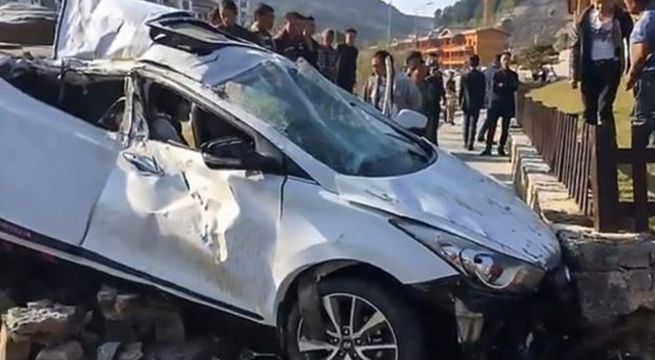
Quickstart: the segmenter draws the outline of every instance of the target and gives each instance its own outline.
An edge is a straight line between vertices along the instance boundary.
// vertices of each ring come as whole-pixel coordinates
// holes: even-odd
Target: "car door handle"
[[[137,171],[143,175],[148,176],[164,176],[164,171],[159,165],[154,157],[141,155],[128,152],[124,152],[123,156],[126,161],[135,167]]]

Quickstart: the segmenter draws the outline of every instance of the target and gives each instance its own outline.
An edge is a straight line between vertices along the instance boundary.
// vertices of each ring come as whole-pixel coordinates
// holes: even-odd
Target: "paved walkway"
[[[496,148],[493,149],[494,156],[490,157],[482,157],[478,155],[484,150],[484,144],[476,142],[474,151],[469,151],[464,148],[463,141],[463,117],[461,113],[456,116],[455,125],[441,124],[439,131],[439,143],[440,147],[448,151],[467,163],[471,167],[487,175],[492,176],[502,183],[510,187],[512,182],[511,165],[509,161],[509,157],[501,157],[496,155]],[[486,117],[486,113],[482,112],[477,127],[481,127]],[[498,138],[500,132],[500,125],[496,132]],[[508,153],[510,149],[506,149]]]

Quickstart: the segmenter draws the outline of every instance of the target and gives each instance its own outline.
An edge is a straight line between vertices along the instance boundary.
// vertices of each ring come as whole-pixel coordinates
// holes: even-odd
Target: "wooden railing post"
[[[612,145],[611,132],[609,132],[607,126],[595,126],[592,131],[592,187],[594,207],[593,213],[596,230],[602,232],[612,232],[618,230],[618,223],[617,219],[618,209],[618,178],[617,173],[616,150]]]
[[[639,151],[645,149],[648,142],[648,134],[641,133],[647,130],[643,126],[632,126],[632,171],[633,187],[634,205],[633,214],[635,231],[640,232],[644,232],[649,230],[648,195],[647,160],[643,153]]]

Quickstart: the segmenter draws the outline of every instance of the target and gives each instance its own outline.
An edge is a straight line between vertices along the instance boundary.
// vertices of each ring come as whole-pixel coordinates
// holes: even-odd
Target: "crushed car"
[[[428,359],[428,347],[440,336],[458,352],[474,353],[498,348],[495,338],[501,336],[513,351],[524,350],[534,335],[531,311],[535,296],[564,276],[557,239],[536,214],[507,189],[406,129],[417,126],[417,114],[405,111],[395,122],[328,81],[304,61],[294,63],[258,46],[227,35],[181,11],[135,0],[67,0],[62,4],[52,59],[5,58],[0,68],[0,236],[2,240],[140,284],[151,286],[173,295],[277,330],[283,351],[289,359]]]

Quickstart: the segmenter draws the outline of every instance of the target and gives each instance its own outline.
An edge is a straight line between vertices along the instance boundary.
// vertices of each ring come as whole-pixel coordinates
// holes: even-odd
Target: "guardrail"
[[[596,126],[587,124],[576,114],[568,114],[531,99],[522,91],[517,98],[517,118],[518,122],[558,179],[565,185],[583,213],[593,219],[596,230],[605,232],[628,231],[636,231],[641,232],[649,230],[649,218],[655,215],[655,202],[649,202],[648,171],[648,164],[655,164],[655,149],[635,148],[625,149],[615,149],[608,126]],[[619,196],[618,172],[625,175],[626,180],[622,180],[622,184],[632,184],[632,201],[621,200]],[[633,140],[643,135],[640,127],[633,127]]]

